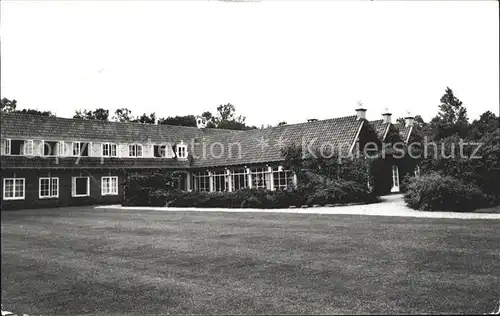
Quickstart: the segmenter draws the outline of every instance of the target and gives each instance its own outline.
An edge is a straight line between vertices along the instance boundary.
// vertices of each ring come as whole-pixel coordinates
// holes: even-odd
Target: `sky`
[[[128,108],[136,115],[153,112],[159,117],[215,112],[217,105],[231,103],[250,125],[275,125],[279,122],[298,123],[311,118],[324,119],[355,114],[357,102],[362,102],[367,109],[367,119],[380,119],[387,108],[395,117],[420,114],[428,121],[436,114],[439,101],[448,85],[468,109],[470,120],[489,110],[499,115],[499,7],[497,1],[407,1],[268,1],[254,2],[194,1],[6,1],[0,3],[1,69],[1,98],[17,99],[18,107],[54,111],[58,116],[71,117],[76,109],[107,109]]]

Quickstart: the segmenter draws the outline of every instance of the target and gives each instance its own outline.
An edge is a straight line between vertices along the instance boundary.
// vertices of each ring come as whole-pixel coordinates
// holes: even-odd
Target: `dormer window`
[[[177,156],[179,159],[183,159],[187,158],[187,146],[181,143],[176,146],[176,150]]]
[[[116,157],[117,155],[117,145],[112,143],[103,143],[102,146],[102,156],[105,157]]]
[[[34,150],[33,140],[28,140],[24,142],[24,155],[33,155],[33,148]]]
[[[133,145],[129,145],[129,157],[142,157],[142,145],[138,144],[131,144]]]
[[[72,145],[72,155],[75,156],[84,156],[86,157],[91,155],[89,155],[91,143],[81,142],[73,142]]]

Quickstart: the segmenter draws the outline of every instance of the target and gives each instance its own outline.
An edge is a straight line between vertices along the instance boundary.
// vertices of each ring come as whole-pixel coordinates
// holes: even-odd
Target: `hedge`
[[[417,178],[413,177],[409,179],[404,197],[406,204],[413,209],[428,211],[443,211],[468,212],[472,210],[490,205],[491,198],[487,196],[475,185],[465,183],[460,180],[450,176],[443,176],[437,173],[431,173]]]
[[[128,177],[125,185],[123,206],[154,206],[216,208],[287,208],[292,206],[299,207],[303,205],[320,205],[344,203],[370,203],[378,201],[378,197],[368,192],[367,188],[353,181],[319,181],[304,187],[294,188],[290,187],[284,190],[271,191],[262,189],[244,189],[233,192],[187,192],[174,189],[170,176],[157,174],[150,176],[134,176]]]

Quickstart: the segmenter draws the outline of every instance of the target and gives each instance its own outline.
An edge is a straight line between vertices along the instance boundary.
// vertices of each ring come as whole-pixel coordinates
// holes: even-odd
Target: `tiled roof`
[[[344,154],[349,150],[363,121],[357,119],[356,115],[312,122],[286,125],[275,127],[242,131],[236,131],[217,129],[201,129],[190,127],[133,123],[124,123],[84,120],[21,114],[1,114],[1,136],[8,138],[23,138],[53,140],[103,141],[120,143],[143,142],[150,141],[156,143],[168,142],[177,143],[182,140],[189,146],[188,151],[192,158],[190,167],[206,167],[270,162],[283,160],[280,149],[290,144],[295,144],[299,146],[318,147],[324,144],[333,145],[337,150],[341,144],[341,149]],[[369,122],[376,131],[381,140],[388,126],[381,119]],[[411,129],[399,124],[395,126],[400,130],[402,138],[406,140]],[[192,149],[190,144],[193,140],[197,144]]]
[[[131,123],[108,122],[104,121],[72,119],[34,115],[18,114],[1,114],[1,136],[13,138],[18,137],[29,137],[34,139],[57,140],[105,141],[122,143],[139,142],[170,142],[175,143],[181,140],[187,142],[194,138],[203,136],[203,131],[197,128],[193,127]]]
[[[408,138],[411,131],[411,127],[409,126],[405,126],[405,124],[404,123],[400,123],[395,125],[398,130],[399,130],[400,134],[401,137],[404,142],[408,141]]]
[[[341,144],[344,153],[348,151],[356,136],[362,121],[358,120],[355,115],[351,116],[298,124],[285,125],[263,129],[250,130],[242,132],[222,134],[214,136],[205,136],[204,140],[194,147],[194,154],[193,167],[204,167],[258,163],[277,161],[283,160],[281,149],[289,144],[295,144],[302,147],[304,145],[311,148],[318,147],[325,143],[329,143],[337,148]]]
[[[369,122],[374,128],[377,134],[378,138],[382,141],[384,140],[384,137],[386,132],[389,125],[388,123],[383,123],[385,122],[381,119],[379,120],[371,121]]]
[[[382,119],[381,120],[377,120],[371,121],[369,122],[375,130],[379,139],[383,141],[384,139],[385,134],[389,124],[388,123],[384,123]],[[409,133],[411,132],[411,127],[407,126],[406,127],[404,123],[394,123],[396,124],[392,124],[399,130],[399,133],[403,141],[407,141]]]

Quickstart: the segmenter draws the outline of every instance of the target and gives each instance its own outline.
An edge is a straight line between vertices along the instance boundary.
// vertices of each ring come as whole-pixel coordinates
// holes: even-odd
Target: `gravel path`
[[[408,208],[404,203],[402,194],[383,196],[384,201],[380,203],[361,205],[357,205],[326,207],[297,208],[275,209],[246,209],[224,208],[178,208],[156,207],[125,207],[118,205],[97,206],[97,208],[126,209],[127,210],[146,210],[169,211],[185,211],[208,212],[246,212],[269,213],[292,213],[315,214],[343,214],[360,215],[383,216],[411,217],[424,218],[443,218],[466,219],[500,219],[500,213],[487,213],[483,212],[479,213],[437,212],[431,212],[419,211]]]

